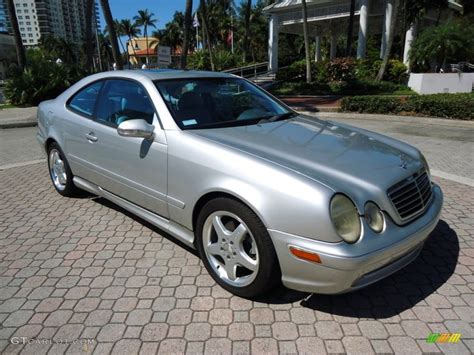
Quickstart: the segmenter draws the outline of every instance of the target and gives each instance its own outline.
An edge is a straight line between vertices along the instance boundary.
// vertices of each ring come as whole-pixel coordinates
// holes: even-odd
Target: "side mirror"
[[[134,119],[132,120],[128,120],[121,123],[119,125],[117,128],[117,131],[120,136],[141,138],[150,139],[154,136],[154,126],[149,124],[143,119]]]

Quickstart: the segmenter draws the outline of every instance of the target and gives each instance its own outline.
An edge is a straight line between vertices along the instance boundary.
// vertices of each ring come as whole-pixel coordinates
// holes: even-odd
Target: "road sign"
[[[166,66],[171,64],[171,48],[167,46],[158,46],[157,52],[158,54],[158,65],[161,66]]]

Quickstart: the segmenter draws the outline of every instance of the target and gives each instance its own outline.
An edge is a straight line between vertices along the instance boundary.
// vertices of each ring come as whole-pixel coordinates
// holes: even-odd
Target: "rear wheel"
[[[237,295],[244,297],[252,297],[262,294],[275,286],[280,281],[280,270],[272,242],[265,227],[258,217],[245,204],[229,198],[217,198],[207,203],[203,208],[197,220],[196,237],[196,245],[202,259],[209,273],[223,288]]]
[[[54,187],[59,194],[70,197],[79,195],[80,190],[73,184],[73,176],[71,170],[67,161],[63,153],[57,144],[58,143],[53,142],[48,148],[48,164],[50,176]]]

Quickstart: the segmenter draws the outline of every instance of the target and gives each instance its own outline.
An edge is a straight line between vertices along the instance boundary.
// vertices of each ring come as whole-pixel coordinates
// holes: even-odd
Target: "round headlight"
[[[382,232],[382,231],[384,227],[384,216],[382,212],[377,205],[371,202],[367,202],[365,206],[364,216],[369,226],[374,232],[378,233]]]
[[[361,227],[358,210],[352,201],[344,195],[340,194],[336,194],[332,199],[330,205],[330,212],[332,221],[336,231],[343,240],[349,243],[354,243],[360,238],[361,232]]]

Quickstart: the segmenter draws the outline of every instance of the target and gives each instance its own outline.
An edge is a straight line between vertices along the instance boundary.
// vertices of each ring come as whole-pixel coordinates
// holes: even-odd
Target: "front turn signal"
[[[316,263],[321,263],[321,261],[320,256],[316,253],[311,252],[307,251],[291,246],[290,245],[289,251],[290,249],[291,254],[300,259]]]

